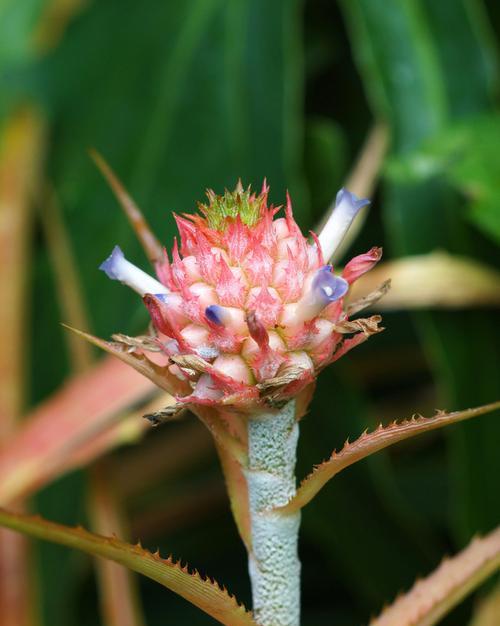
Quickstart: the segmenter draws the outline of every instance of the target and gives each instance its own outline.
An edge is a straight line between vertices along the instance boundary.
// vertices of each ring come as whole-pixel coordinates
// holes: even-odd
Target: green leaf
[[[50,522],[37,517],[13,514],[0,509],[0,525],[33,537],[50,541],[83,551],[94,556],[106,558],[123,565],[156,581],[187,600],[221,623],[227,626],[256,626],[250,614],[227,590],[208,578],[204,578],[195,570],[190,572],[187,566],[183,566],[171,558],[163,559],[157,554],[152,554],[138,545],[132,545],[111,537],[105,537],[91,533],[81,528],[72,528]]]
[[[379,617],[370,622],[370,626],[431,626],[435,624],[466,596],[491,575],[500,569],[500,527],[486,536],[473,540],[469,546],[451,559],[445,559],[437,569],[426,578],[417,582],[411,590],[396,600],[392,605],[385,609]]]
[[[395,182],[410,180],[417,182],[427,182],[437,174],[446,178],[450,184],[467,197],[470,204],[468,216],[485,234],[492,236],[496,243],[500,242],[500,203],[497,189],[500,172],[497,156],[498,144],[500,140],[500,116],[495,114],[470,119],[465,123],[451,125],[443,132],[423,144],[421,148],[403,158],[395,158],[389,163],[388,170],[391,179]]]
[[[449,425],[496,410],[500,408],[500,401],[488,405],[451,413],[439,411],[436,416],[427,418],[419,416],[400,422],[394,422],[386,426],[380,425],[377,430],[370,433],[365,431],[358,439],[351,443],[347,441],[344,446],[338,453],[334,451],[329,459],[317,466],[309,476],[305,478],[298,489],[296,494],[287,505],[278,509],[282,513],[287,514],[296,512],[310,502],[328,481],[345,468],[359,461],[376,452],[405,439]]]
[[[486,56],[491,59],[490,41],[478,35],[477,10],[456,10],[457,3],[452,0],[443,3],[450,19],[437,19],[433,12],[426,12],[424,4],[411,0],[381,4],[373,0],[354,0],[343,5],[351,30],[351,40],[357,52],[358,64],[376,116],[385,116],[395,136],[393,158],[400,159],[444,131],[453,111],[453,120],[463,119],[473,110],[487,112],[485,97],[491,87],[490,81],[480,89],[471,89],[459,67],[450,78],[442,69],[443,51],[437,41],[445,38],[448,51],[467,47],[466,53],[478,67]],[[436,380],[440,383],[444,402],[451,406],[477,405],[488,401],[496,392],[500,370],[492,347],[498,342],[500,333],[497,325],[484,312],[450,313],[415,313],[414,318]],[[422,183],[402,177],[396,181],[389,179],[385,187],[383,213],[386,232],[394,252],[400,255],[422,254],[440,247],[457,254],[469,256],[474,252],[478,260],[488,261],[489,249],[479,244],[464,218],[463,203],[442,177],[435,177]],[[460,541],[465,541],[477,530],[489,530],[498,519],[500,501],[496,496],[497,488],[492,477],[498,473],[498,451],[492,442],[498,440],[500,423],[491,420],[472,425],[464,424],[450,432],[450,475],[453,501],[451,522]],[[462,112],[451,103],[451,97],[469,102]],[[470,370],[481,363],[481,374],[478,385]],[[480,6],[481,2],[468,2],[465,7]],[[454,28],[448,25],[453,18]]]

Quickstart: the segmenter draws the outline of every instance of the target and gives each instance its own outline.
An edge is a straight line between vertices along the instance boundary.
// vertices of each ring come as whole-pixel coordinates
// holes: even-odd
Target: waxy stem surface
[[[280,410],[271,410],[254,415],[248,422],[249,456],[248,468],[246,472],[248,486],[252,545],[249,555],[249,571],[252,587],[254,617],[259,626],[300,626],[300,562],[298,556],[298,534],[300,523],[300,511],[289,515],[276,512],[276,508],[285,505],[296,493],[295,465],[299,429],[295,416],[295,401],[291,400]]]

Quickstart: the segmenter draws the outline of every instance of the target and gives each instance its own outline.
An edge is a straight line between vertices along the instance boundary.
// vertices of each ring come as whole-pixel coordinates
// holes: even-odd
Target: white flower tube
[[[113,280],[117,280],[131,288],[142,296],[148,293],[157,295],[162,294],[168,294],[169,290],[160,282],[127,260],[119,246],[115,246],[111,254],[99,267],[100,270],[104,271],[109,278]]]
[[[353,193],[343,187],[337,194],[335,207],[330,217],[318,237],[326,263],[331,257],[340,244],[350,226],[360,209],[369,204],[371,202],[366,199],[360,199]]]

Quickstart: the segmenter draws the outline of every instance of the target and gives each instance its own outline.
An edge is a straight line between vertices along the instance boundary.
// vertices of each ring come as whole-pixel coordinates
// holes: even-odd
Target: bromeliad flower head
[[[328,261],[358,210],[367,203],[344,189],[339,192],[335,210],[319,238],[313,233],[308,241],[294,220],[289,196],[282,218],[278,216],[279,208],[267,205],[268,189],[266,183],[258,196],[239,184],[235,190],[220,196],[209,190],[207,204],[199,205],[200,214],[175,216],[180,236],[180,247],[175,239],[171,260],[166,252],[156,263],[156,280],[127,261],[118,246],[100,268],[110,277],[128,285],[141,295],[150,314],[155,333],[154,341],[135,344],[136,351],[160,350],[166,359],[169,374],[188,384],[188,392],[177,396],[180,404],[213,405],[251,412],[264,405],[278,405],[297,395],[314,381],[318,372],[379,329],[377,316],[364,320],[349,321],[343,302],[351,284],[379,260],[382,251],[376,248],[351,260],[339,276]]]

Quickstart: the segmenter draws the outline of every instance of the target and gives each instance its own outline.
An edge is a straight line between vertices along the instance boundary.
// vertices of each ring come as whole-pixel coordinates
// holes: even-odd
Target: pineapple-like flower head
[[[175,240],[170,259],[166,251],[155,261],[156,279],[126,260],[118,246],[101,266],[109,277],[126,284],[141,295],[152,320],[151,334],[134,342],[133,348],[141,359],[161,366],[180,407],[187,405],[207,405],[249,414],[267,407],[280,405],[311,387],[319,371],[379,329],[377,316],[368,319],[348,320],[350,309],[343,305],[351,284],[379,260],[382,250],[374,248],[348,262],[339,276],[329,260],[359,209],[368,203],[343,188],[338,194],[335,210],[318,237],[312,232],[309,239],[303,235],[294,219],[289,196],[282,216],[279,207],[267,206],[268,188],[265,183],[259,195],[239,184],[234,191],[219,196],[209,190],[207,204],[199,205],[200,213],[175,217],[181,241]]]

